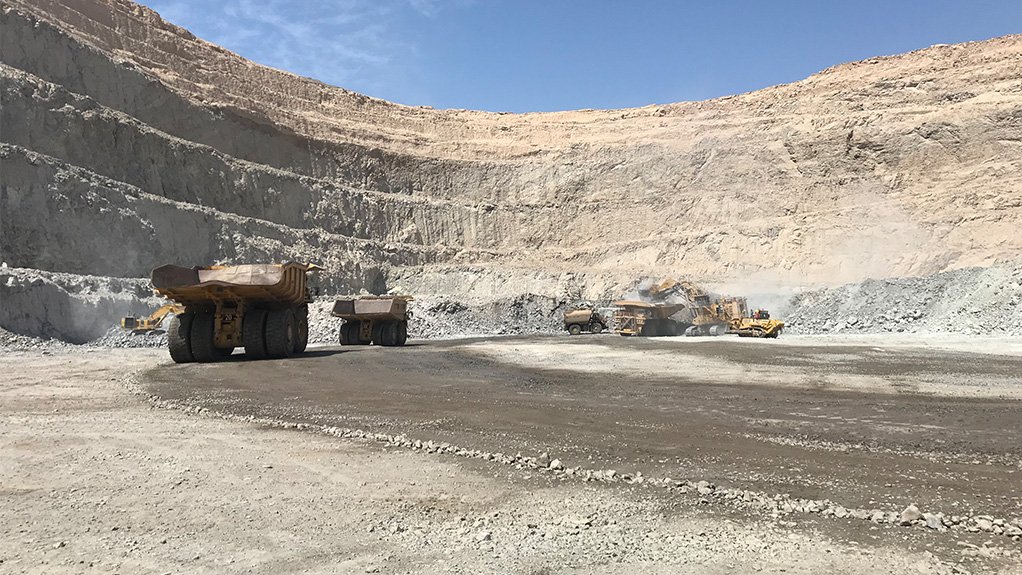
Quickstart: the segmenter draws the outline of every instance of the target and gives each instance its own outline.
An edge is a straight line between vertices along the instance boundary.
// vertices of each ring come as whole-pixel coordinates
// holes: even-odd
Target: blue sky
[[[168,20],[252,60],[366,94],[406,104],[516,112],[625,107],[718,97],[793,81],[839,63],[922,48],[937,43],[954,43],[1022,32],[1022,0],[735,0],[725,1],[573,0],[142,0]]]

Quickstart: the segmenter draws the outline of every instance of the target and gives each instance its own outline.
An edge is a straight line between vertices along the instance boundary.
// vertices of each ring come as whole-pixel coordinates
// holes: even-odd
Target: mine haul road
[[[627,338],[605,335],[509,337],[417,342],[403,348],[317,347],[305,356],[281,361],[243,361],[241,355],[221,364],[162,366],[142,374],[147,391],[170,403],[271,420],[406,436],[410,440],[444,442],[468,450],[536,457],[545,452],[570,467],[656,479],[712,483],[718,487],[830,502],[848,510],[900,511],[912,503],[927,512],[966,516],[988,515],[1011,522],[1022,516],[1022,357],[922,346],[837,343],[825,338],[784,338],[772,341],[731,338]],[[523,476],[532,481],[583,480],[561,474],[537,473]],[[516,465],[477,459],[473,464],[501,471]]]

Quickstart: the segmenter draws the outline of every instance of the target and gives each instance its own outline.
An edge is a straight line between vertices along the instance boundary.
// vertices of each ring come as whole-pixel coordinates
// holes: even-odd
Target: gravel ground
[[[14,573],[548,573],[571,572],[600,573],[959,573],[1020,572],[997,545],[962,547],[960,560],[949,563],[896,537],[863,543],[822,535],[811,523],[729,514],[696,504],[667,503],[631,486],[580,485],[489,462],[427,453],[358,438],[340,438],[151,407],[126,377],[165,359],[155,350],[97,350],[44,356],[37,352],[0,352],[0,369],[17,375],[0,381],[0,534],[0,571]]]

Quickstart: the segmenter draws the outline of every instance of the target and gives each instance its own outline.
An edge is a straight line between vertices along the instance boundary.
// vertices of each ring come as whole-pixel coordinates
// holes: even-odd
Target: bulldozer
[[[152,332],[161,329],[163,323],[167,316],[172,315],[178,315],[186,311],[183,306],[176,304],[167,304],[162,306],[146,317],[127,316],[120,319],[120,326],[122,329],[129,330],[134,334],[143,334]]]
[[[758,309],[753,312],[752,317],[742,317],[731,321],[728,333],[738,334],[741,337],[750,337],[777,338],[782,332],[784,324],[781,320],[771,319],[768,310]]]
[[[152,282],[155,293],[177,303],[184,310],[171,319],[167,332],[170,355],[176,363],[220,361],[229,357],[236,347],[244,347],[246,359],[284,358],[305,352],[308,341],[308,305],[312,300],[312,293],[307,284],[307,273],[322,269],[312,264],[287,263],[283,264],[251,264],[231,266],[198,266],[190,268],[167,264],[152,271]]]

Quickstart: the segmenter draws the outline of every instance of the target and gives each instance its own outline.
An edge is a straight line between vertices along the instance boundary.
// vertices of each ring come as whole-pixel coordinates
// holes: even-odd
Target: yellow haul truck
[[[230,356],[235,348],[244,346],[246,358],[285,358],[305,351],[308,341],[308,305],[312,297],[307,285],[307,273],[321,268],[310,264],[255,264],[231,266],[187,267],[168,265],[153,269],[152,280],[155,293],[183,305],[184,311],[171,320],[167,333],[171,358],[177,363],[218,361]]]
[[[599,334],[606,330],[608,326],[605,318],[595,309],[588,307],[581,307],[573,310],[565,311],[563,315],[564,327],[567,332],[571,335],[578,335],[584,331],[590,332],[594,334]]]
[[[612,303],[616,309],[614,316],[614,331],[623,336],[675,336],[684,332],[692,323],[681,321],[671,317],[686,309],[687,305],[683,303],[670,304],[664,303],[653,303],[630,300],[623,300]]]
[[[339,329],[339,344],[344,345],[364,345],[401,346],[405,345],[407,338],[408,321],[412,314],[408,309],[408,302],[413,300],[412,296],[364,296],[357,298],[348,298],[336,300],[331,314],[344,320]]]

